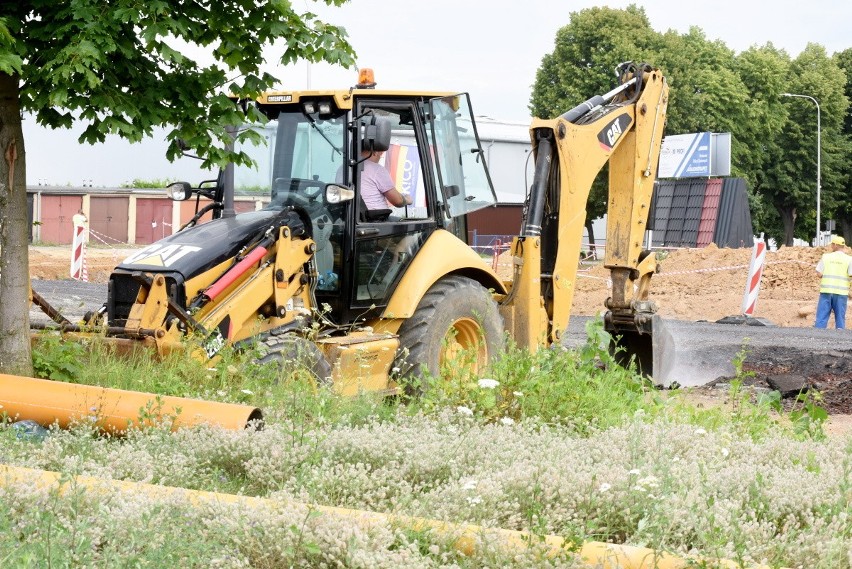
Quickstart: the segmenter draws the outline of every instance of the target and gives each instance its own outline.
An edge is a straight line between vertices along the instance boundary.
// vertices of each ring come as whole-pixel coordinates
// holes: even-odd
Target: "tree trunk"
[[[0,73],[0,300],[0,373],[32,376],[32,363],[30,346],[29,297],[28,234],[29,230],[25,175],[25,157],[19,97],[19,77]]]
[[[841,232],[840,234],[842,235],[848,244],[852,244],[852,218],[843,218],[839,220]]]
[[[592,257],[597,258],[596,252],[597,252],[592,220],[589,220],[587,215],[586,226],[587,231],[589,238],[589,242],[590,252],[594,254]]]
[[[794,241],[794,236],[795,222],[797,215],[796,208],[776,205],[776,209],[778,210],[783,226],[783,241],[785,246],[792,246]]]

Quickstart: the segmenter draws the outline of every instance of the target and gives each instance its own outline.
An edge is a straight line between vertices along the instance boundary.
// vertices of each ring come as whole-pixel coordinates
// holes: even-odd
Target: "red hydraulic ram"
[[[275,240],[268,236],[253,249],[240,261],[230,269],[215,282],[203,292],[203,296],[209,300],[213,300],[240,277],[262,259],[268,253],[268,248]]]

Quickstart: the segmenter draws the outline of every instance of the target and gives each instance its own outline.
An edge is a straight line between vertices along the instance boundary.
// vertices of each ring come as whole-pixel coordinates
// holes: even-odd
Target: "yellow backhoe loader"
[[[648,298],[650,280],[657,268],[655,256],[642,250],[666,116],[668,89],[663,73],[647,64],[620,65],[618,85],[607,94],[595,96],[553,120],[534,119],[530,131],[535,167],[522,226],[511,247],[513,277],[506,283],[467,242],[466,215],[497,203],[467,93],[380,91],[366,73],[352,89],[333,91],[269,92],[251,102],[265,114],[272,130],[266,174],[230,166],[211,184],[174,183],[167,189],[174,200],[196,199],[196,216],[176,233],[137,252],[113,269],[106,305],[83,325],[63,324],[66,333],[85,333],[100,324],[102,339],[124,346],[146,346],[161,355],[187,348],[187,336],[200,338],[199,358],[214,358],[223,346],[263,345],[263,361],[303,361],[316,377],[345,395],[367,390],[392,393],[399,389],[395,379],[406,374],[438,376],[442,364],[464,352],[479,371],[503,348],[507,333],[517,345],[533,350],[559,342],[569,323],[589,191],[602,166],[609,164],[609,198],[605,266],[611,270],[612,294],[607,303],[606,328],[623,339],[626,357],[636,357],[646,373],[652,373],[651,347],[653,304]],[[376,208],[374,159],[377,155],[406,204]],[[260,210],[234,214],[234,188],[260,188],[269,203]]]

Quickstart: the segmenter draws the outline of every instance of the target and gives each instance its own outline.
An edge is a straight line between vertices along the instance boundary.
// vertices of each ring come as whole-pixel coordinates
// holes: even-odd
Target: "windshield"
[[[317,115],[306,115],[301,112],[280,113],[278,120],[273,120],[261,127],[256,127],[268,141],[266,146],[244,146],[240,149],[249,154],[258,166],[251,168],[242,166],[235,169],[234,191],[239,194],[257,194],[270,198],[270,208],[301,201],[305,197],[313,199],[327,183],[333,183],[343,163],[343,155],[345,128],[345,114],[321,118]]]
[[[318,276],[317,292],[331,294],[338,290],[347,203],[328,204],[325,198],[325,185],[335,182],[343,164],[344,139],[346,134],[345,112],[320,118],[318,114],[305,115],[300,109],[295,112],[282,112],[278,117],[262,127],[257,127],[267,140],[268,146],[242,147],[257,163],[257,168],[235,167],[234,193],[257,193],[262,201],[270,200],[264,209],[280,209],[285,206],[291,206],[310,222],[308,230],[316,245],[315,257]]]

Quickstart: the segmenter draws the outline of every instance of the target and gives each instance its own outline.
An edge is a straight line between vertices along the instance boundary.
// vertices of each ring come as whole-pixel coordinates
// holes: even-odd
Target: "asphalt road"
[[[702,385],[719,377],[733,375],[734,369],[731,361],[745,348],[756,357],[770,361],[775,357],[794,368],[798,353],[802,361],[815,353],[829,353],[838,358],[852,360],[852,330],[819,329],[687,321],[667,319],[654,324],[654,377],[656,382],[666,386],[673,382],[683,385]],[[33,289],[73,323],[80,320],[85,312],[98,309],[107,299],[107,285],[64,280],[56,281],[32,280]],[[586,340],[585,325],[590,317],[576,316],[571,318],[569,329],[562,344],[570,347],[581,346]],[[52,321],[35,305],[30,312],[31,322],[48,324]]]
[[[34,290],[69,320],[73,322],[79,321],[88,310],[97,310],[107,300],[107,284],[88,283],[71,280],[32,280],[31,285]],[[30,312],[30,318],[32,323],[50,324],[51,320],[39,307],[32,305]]]

